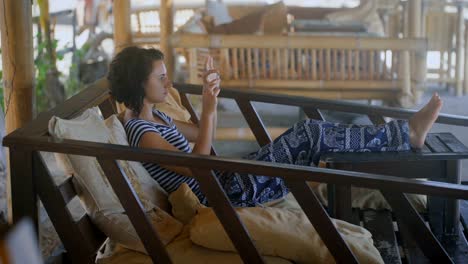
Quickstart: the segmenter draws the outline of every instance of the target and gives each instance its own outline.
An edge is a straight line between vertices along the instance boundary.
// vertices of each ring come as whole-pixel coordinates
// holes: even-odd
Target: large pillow
[[[207,1],[206,4],[206,10],[207,16],[209,16],[213,17],[213,21],[214,25],[215,26],[232,22],[233,20],[229,14],[229,12],[227,7],[224,2],[212,1]]]
[[[373,189],[361,188],[355,187],[351,187],[352,206],[353,208],[370,209],[386,209],[391,210],[391,208],[379,190]],[[427,196],[423,195],[415,194],[408,194],[408,199],[418,212],[423,212],[426,210],[427,200]],[[320,200],[324,205],[328,205],[328,193],[327,184],[322,183],[312,188],[314,192]]]
[[[239,255],[237,253],[212,250],[193,244],[190,239],[188,226],[186,226],[181,234],[172,242],[166,247],[173,263],[178,264],[184,264],[188,263],[193,264],[242,264],[243,262]],[[99,253],[96,262],[98,264],[149,264],[153,263],[151,259],[148,255],[131,250],[125,248],[113,241],[107,241],[105,247],[104,253]],[[275,257],[271,257],[265,256],[265,262],[269,264],[291,264],[291,262],[281,258]]]
[[[198,198],[192,191],[186,183],[182,183],[176,191],[172,192],[169,196],[169,201],[172,206],[172,215],[177,219],[183,223],[188,224],[197,213],[198,209],[207,207],[200,203]]]
[[[302,211],[271,208],[249,207],[251,208],[236,208],[237,213],[248,230],[258,249],[262,255],[281,257],[299,263],[335,263],[334,259],[310,222]],[[211,249],[235,252],[235,248],[227,235],[213,210],[209,208],[200,208],[191,223],[190,238],[193,243]],[[380,253],[373,244],[371,233],[363,228],[340,220],[332,219],[334,224],[360,263],[383,263]]]
[[[255,34],[263,32],[264,25],[264,21],[263,10],[252,13],[245,16],[239,19],[233,21],[229,23],[218,25],[211,29],[210,33],[215,34]]]
[[[186,23],[178,28],[177,32],[189,33],[200,34],[205,34],[208,32],[207,31],[204,24],[202,20],[202,14],[198,12],[196,12]]]
[[[283,2],[281,1],[274,4],[265,7],[263,17],[264,15],[264,28],[263,34],[280,34],[288,31],[287,12],[287,8]]]
[[[94,157],[71,155],[57,154],[57,159],[63,167],[74,175],[77,192],[93,222],[109,237],[129,248],[143,252],[144,248],[137,235],[130,221],[97,161]],[[139,198],[149,218],[166,244],[182,231],[182,224],[167,213],[170,209],[167,200],[167,195],[163,190],[149,175],[140,162],[117,161],[121,167]],[[53,117],[49,123],[49,133],[53,136],[59,138],[128,145],[123,127],[114,115],[104,123],[97,108],[90,108],[76,118],[69,120]]]
[[[175,120],[189,122],[191,116],[187,109],[182,105],[181,99],[179,93],[175,88],[171,87],[169,90],[169,96],[167,97],[165,102],[155,104],[155,108],[165,113]]]

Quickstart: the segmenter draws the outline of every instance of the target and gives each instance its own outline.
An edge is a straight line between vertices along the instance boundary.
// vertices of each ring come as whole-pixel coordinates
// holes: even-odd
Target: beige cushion
[[[379,15],[377,11],[378,5],[378,1],[370,0],[365,1],[361,1],[360,5],[354,8],[347,9],[327,14],[326,18],[331,21],[341,23],[358,22],[363,24],[366,28],[368,33],[373,33],[379,36],[384,36],[385,34],[383,24]]]
[[[262,255],[277,256],[299,263],[334,263],[334,259],[303,212],[296,210],[286,210],[269,207],[265,208],[253,207],[251,208],[236,208],[237,213],[248,230],[257,247]],[[200,208],[191,223],[190,238],[193,243],[211,249],[234,252],[235,249],[215,214],[211,208]],[[332,219],[334,224],[360,263],[383,263],[380,254],[373,244],[371,234],[364,228],[350,224],[340,220]]]
[[[179,32],[188,33],[201,34],[205,34],[208,32],[207,31],[204,24],[202,20],[202,15],[200,12],[196,12],[185,24],[179,27],[177,31]]]
[[[264,29],[263,34],[280,34],[288,31],[287,12],[287,8],[284,3],[281,1],[274,4],[265,7],[264,16]]]
[[[210,33],[215,34],[254,34],[263,32],[264,24],[264,19],[263,10],[250,14],[226,24],[223,24],[215,26],[210,30]]]
[[[206,10],[207,16],[209,16],[213,17],[213,22],[215,26],[232,22],[233,20],[229,13],[228,9],[225,3],[211,0],[206,2]]]
[[[176,89],[172,87],[172,88],[169,89],[169,96],[167,97],[165,102],[161,103],[155,104],[155,108],[165,113],[175,120],[189,122],[191,116],[187,109],[182,105],[181,99],[179,93]]]
[[[242,221],[249,231],[262,255],[275,256],[280,257],[300,263],[332,263],[333,259],[329,252],[291,194],[284,199],[269,203],[270,206],[276,206],[280,208],[263,208],[257,207],[236,209]],[[185,223],[190,222],[190,237],[193,243],[211,249],[235,252],[234,248],[212,209],[201,205],[196,197],[188,186],[180,186],[169,198],[174,212],[181,212],[176,215],[182,216]],[[338,220],[331,219],[360,261],[364,263],[383,263],[379,253],[373,245],[371,234],[363,228]],[[279,209],[281,208],[293,208],[298,210]]]
[[[188,263],[193,264],[241,264],[243,263],[239,255],[235,253],[212,250],[198,246],[192,243],[189,237],[189,229],[186,227],[183,232],[166,247],[173,263],[178,264],[184,264]],[[98,255],[97,264],[150,264],[152,262],[149,256],[132,250],[127,249],[118,244],[113,241],[108,241],[106,244],[105,253]],[[265,257],[266,263],[273,264],[289,264],[292,262],[276,257]]]
[[[391,210],[391,208],[379,190],[372,189],[351,187],[352,206],[353,208],[370,209],[386,209]],[[425,211],[427,202],[427,198],[425,195],[409,194],[408,195],[409,200],[417,211],[421,212]],[[327,184],[322,183],[317,186],[312,188],[317,196],[324,205],[328,205],[328,199]]]
[[[97,161],[94,157],[61,154],[57,157],[63,167],[73,173],[77,191],[93,222],[108,236],[120,242],[127,247],[144,252],[144,249],[124,210]],[[149,218],[162,238],[164,243],[168,243],[182,230],[182,224],[166,212],[169,208],[167,200],[167,195],[163,190],[149,175],[140,162],[118,161],[121,167],[139,198]],[[92,108],[83,112],[83,114],[72,120],[65,120],[54,116],[49,123],[49,133],[53,136],[59,138],[128,145],[124,129],[116,117],[114,116],[104,122],[101,117],[97,108]]]
[[[186,183],[182,183],[176,191],[172,192],[169,196],[169,201],[172,206],[172,212],[173,216],[184,224],[188,224],[191,220],[197,213],[198,209],[207,207],[200,203],[198,198],[192,191]]]

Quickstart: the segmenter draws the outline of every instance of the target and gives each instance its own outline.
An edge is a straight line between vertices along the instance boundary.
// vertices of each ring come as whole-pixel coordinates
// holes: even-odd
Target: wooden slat
[[[345,221],[350,222],[352,218],[352,207],[351,186],[349,185],[335,185],[335,191],[336,189],[335,196],[335,214],[334,214],[336,218],[341,219]]]
[[[71,255],[72,259],[78,263],[94,263],[96,253],[99,247],[107,237],[100,232],[88,233],[82,233],[78,226],[75,223],[71,214],[68,210],[64,200],[51,177],[50,178],[51,173],[45,165],[45,160],[39,153],[35,153],[34,162],[37,182],[36,187],[38,195],[44,206],[50,219],[62,242]]]
[[[289,51],[288,49],[283,49],[282,52],[282,73],[282,79],[289,79],[288,71]]]
[[[450,151],[455,152],[468,152],[468,148],[453,135],[454,134],[448,133],[437,133],[437,137],[448,147]]]
[[[278,79],[282,79],[281,64],[281,50],[280,48],[276,48],[275,51],[275,59],[276,77]]]
[[[295,180],[311,181],[338,184],[347,184],[367,188],[401,192],[432,195],[458,199],[468,199],[468,186],[440,182],[415,180],[398,177],[356,172],[327,170],[311,167],[307,167],[239,159],[216,157],[155,149],[143,149],[120,145],[91,142],[75,140],[57,139],[50,137],[32,137],[10,137],[7,143],[20,146],[24,145],[29,146],[34,150],[64,153],[75,155],[96,156],[109,159],[124,160],[165,164],[170,164],[176,166],[187,166],[188,163],[195,167],[224,171],[228,168],[235,168],[235,171],[275,177],[283,177]]]
[[[460,218],[460,214],[459,201],[454,199],[445,199],[445,207],[444,228],[445,226],[444,232],[444,236],[449,237],[453,236],[457,236],[459,232]],[[462,167],[461,160],[447,160],[446,163],[446,181],[451,183],[460,184],[462,175]]]
[[[402,242],[402,248],[404,256],[406,263],[411,264],[427,264],[432,263],[423,253],[420,248],[411,234],[411,232],[402,222],[397,219],[398,226],[400,235]]]
[[[172,36],[172,46],[176,48],[198,48],[202,47],[219,48],[307,48],[315,49],[326,47],[330,49],[348,49],[371,50],[382,49],[401,50],[416,51],[427,50],[427,41],[421,38],[380,38],[372,37],[350,36],[301,36],[260,35],[248,34],[230,35],[212,35],[183,33]]]
[[[245,64],[246,64],[245,57],[244,48],[240,48],[239,51],[239,64],[240,78],[242,79],[246,79],[247,71],[246,67],[247,68]]]
[[[338,50],[334,49],[331,52],[331,56],[332,70],[330,78],[335,80],[339,79],[337,78],[338,68]]]
[[[239,79],[239,74],[238,57],[238,49],[236,48],[232,48],[232,54],[233,72],[233,79],[235,80]]]
[[[354,74],[354,80],[360,80],[360,51],[356,50],[355,51],[354,50],[355,54]]]
[[[288,70],[289,78],[293,80],[294,78],[295,80],[297,75],[296,64],[296,50],[294,49],[290,49],[289,52],[290,60],[291,61],[286,63],[287,67],[286,65],[287,69],[289,64],[290,65]]]
[[[401,257],[399,253],[397,240],[395,234],[393,227],[393,223],[392,219],[391,212],[387,210],[362,210],[363,218],[363,225],[368,231],[372,233],[372,238],[376,247],[379,251],[383,259],[384,263],[395,263],[393,264],[401,263]]]
[[[296,79],[302,79],[303,71],[304,68],[303,63],[302,49],[298,48],[300,49],[296,49],[297,55],[296,59],[297,77]]]
[[[144,246],[146,251],[154,263],[172,263],[169,255],[157,231],[153,226],[150,220],[146,214],[142,204],[125,176],[125,174],[116,161],[102,158],[97,158],[100,165],[119,200]]]
[[[311,67],[315,67],[313,65],[313,58],[311,62],[311,52],[309,49],[305,49],[304,52],[305,59],[304,63],[305,79],[308,79],[313,78],[313,77],[310,72],[312,71]],[[312,59],[313,57],[314,52],[312,49]]]
[[[340,72],[341,80],[345,80],[346,72],[345,68],[346,64],[346,57],[345,50],[341,50],[340,55]]]
[[[325,66],[326,68],[326,74],[325,76],[326,80],[331,80],[331,50],[329,49],[327,49],[325,50],[326,54]]]
[[[452,263],[450,258],[438,240],[434,236],[430,230],[425,224],[423,220],[411,204],[405,194],[401,193],[391,193],[384,190],[382,193],[402,225],[409,230],[412,237],[421,249],[425,256],[434,261],[441,263]]]
[[[353,57],[353,51],[351,50],[347,50],[347,80],[352,80],[352,73]]]
[[[320,110],[315,108],[309,107],[304,107],[303,110],[308,117],[309,118],[311,119],[325,121],[325,119]]]
[[[255,78],[253,78],[252,61],[252,53],[250,48],[248,48],[246,49],[247,63],[247,79],[251,80]]]
[[[360,226],[360,209],[356,208],[353,208],[352,211],[352,217],[350,221],[350,223],[354,224],[355,225]]]
[[[375,55],[375,51],[371,50],[373,51],[369,51],[369,78],[367,79],[374,80],[375,70],[375,61],[374,57]]]
[[[436,135],[432,134],[428,134],[426,138],[425,144],[432,150],[432,152],[440,153],[449,152],[449,150],[440,140]]]
[[[308,183],[302,182],[290,181],[286,180],[286,183],[311,223],[330,252],[334,257],[337,263],[358,263],[356,258],[337,230],[326,212],[315,195],[307,184]]]
[[[253,79],[259,79],[260,75],[260,68],[259,64],[260,64],[259,50],[258,48],[254,50],[254,74]]]
[[[264,263],[264,262],[250,236],[248,231],[243,224],[231,204],[226,194],[223,190],[221,185],[212,171],[196,169],[192,169],[197,179],[200,183],[200,187],[202,191],[206,196],[210,205],[212,206],[214,211],[219,219],[225,230],[245,264],[246,263]]]
[[[318,78],[321,80],[325,79],[325,72],[326,62],[324,58],[325,57],[324,54],[325,51],[323,49],[319,49],[318,52],[319,57],[318,66]]]
[[[274,53],[272,48],[269,48],[268,51],[268,57],[269,73],[268,78],[274,78],[274,70],[275,66],[274,57]]]
[[[267,57],[266,49],[264,48],[261,49],[262,65],[262,78],[265,79],[267,78],[267,62],[266,55]]]
[[[268,144],[272,141],[261,120],[260,117],[251,102],[247,101],[236,100],[236,104],[237,103],[242,113],[248,124],[252,130],[260,146],[263,146]]]
[[[223,75],[225,75],[223,79],[231,79],[232,77],[232,69],[230,59],[231,59],[229,53],[229,49],[225,48],[226,49],[222,49],[222,56],[224,60],[224,68]]]
[[[33,221],[34,228],[37,230],[38,218],[38,213],[36,193],[36,189],[35,185],[37,184],[36,180],[34,176],[35,171],[33,161],[33,150],[27,146],[22,148],[13,146],[14,147],[10,147],[9,155],[10,177],[9,177],[11,185],[11,204],[7,204],[12,207],[12,217],[13,223],[16,223],[26,216]]]
[[[311,59],[310,63],[311,75],[312,80],[317,80],[317,52],[314,48],[314,50],[308,50],[307,59],[307,65],[309,65],[309,58]],[[307,76],[309,76],[308,70],[307,72]],[[310,67],[306,68],[309,69],[309,68]],[[310,53],[311,51],[311,55]],[[321,63],[320,61],[319,63]]]
[[[105,119],[106,119],[112,115],[117,113],[118,112],[117,110],[115,101],[111,98],[110,98],[99,104],[99,108],[104,118]]]
[[[64,180],[59,186],[58,184],[58,189],[62,196],[65,204],[67,204],[77,195],[73,184],[72,182],[73,176],[70,176]]]

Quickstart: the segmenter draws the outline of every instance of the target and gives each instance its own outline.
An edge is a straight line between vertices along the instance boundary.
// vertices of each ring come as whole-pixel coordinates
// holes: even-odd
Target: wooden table
[[[321,156],[320,166],[328,168],[380,174],[410,178],[424,178],[435,181],[461,184],[461,160],[468,158],[468,148],[450,133],[437,133],[428,135],[423,149],[419,151],[368,153],[327,153]],[[460,212],[458,200],[448,199],[429,196],[427,206],[428,219],[434,234],[439,238],[457,237],[459,233],[459,224]],[[351,219],[351,186],[338,186],[329,184],[328,188],[329,210],[331,216],[345,220]]]

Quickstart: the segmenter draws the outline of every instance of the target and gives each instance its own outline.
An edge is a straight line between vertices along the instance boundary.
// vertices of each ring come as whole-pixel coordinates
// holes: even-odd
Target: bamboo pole
[[[412,96],[411,89],[411,83],[410,62],[410,55],[408,51],[404,51],[399,54],[400,59],[399,70],[399,77],[401,81],[401,91],[400,104],[404,106],[407,106],[410,102],[406,101]]]
[[[215,47],[212,43],[216,43],[216,48],[261,48],[286,49],[296,48],[311,49],[347,49],[370,50],[393,50],[398,51],[402,50],[417,51],[423,49],[427,49],[427,42],[420,39],[414,38],[406,38],[402,39],[396,38],[386,38],[364,37],[359,36],[355,37],[343,36],[298,36],[264,35],[209,35],[184,33],[172,38],[172,46],[180,48],[207,47]]]
[[[132,45],[131,23],[130,14],[130,0],[120,0],[118,1],[114,1],[113,7],[114,19],[114,44],[115,46],[114,53],[117,53],[126,47]]]
[[[422,0],[410,0],[409,3],[408,13],[409,25],[409,37],[414,38],[418,38],[422,36],[422,8]],[[406,60],[406,56],[409,56],[409,52],[403,52],[403,62],[399,62],[408,67],[409,74],[417,75],[420,70],[421,69],[417,69],[417,65],[421,66],[421,61],[426,61],[426,59],[421,56],[414,56],[410,57],[408,64],[414,67],[408,66]],[[419,88],[415,86],[419,85],[417,80],[416,82],[418,84],[412,87],[410,83],[410,92],[404,95],[405,97],[409,95],[413,97],[413,101],[418,101],[421,94]],[[404,81],[404,90],[408,89],[407,85]],[[424,52],[424,57],[427,55]],[[414,93],[411,93],[412,89]],[[421,77],[423,75],[420,73]],[[423,68],[426,69],[426,67]]]
[[[161,0],[160,2],[161,4],[159,13],[160,17],[160,31],[161,35],[160,44],[162,52],[165,54],[165,60],[164,60],[166,67],[168,76],[173,79],[174,67],[174,55],[172,46],[170,40],[171,36],[173,32],[173,18],[174,12],[173,0]]]
[[[4,89],[5,117],[6,133],[8,134],[32,120],[33,115],[34,95],[34,68],[33,57],[32,14],[31,1],[27,0],[0,0],[0,18],[2,57],[3,81]],[[37,225],[37,211],[36,196],[33,188],[32,179],[32,174],[21,173],[21,168],[15,168],[9,167],[6,186],[7,190],[7,200],[8,216],[10,224],[26,216],[30,217]],[[18,185],[21,181],[23,182],[23,186]],[[14,180],[11,175],[16,175]],[[24,161],[26,165],[29,162]]]
[[[463,96],[463,80],[462,82],[463,74],[463,56],[464,24],[464,8],[462,4],[457,5],[457,22],[456,45],[456,69],[455,73],[456,87],[456,96]]]

